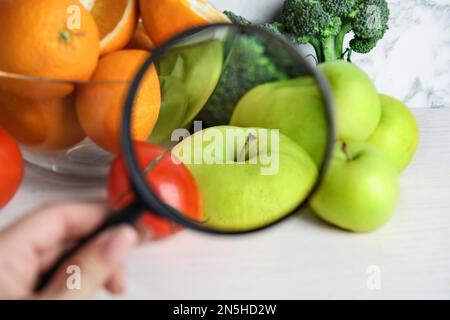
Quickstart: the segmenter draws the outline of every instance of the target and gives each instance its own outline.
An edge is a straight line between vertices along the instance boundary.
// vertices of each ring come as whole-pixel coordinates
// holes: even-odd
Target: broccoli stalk
[[[300,43],[309,43],[315,48],[318,63],[345,58],[343,47],[345,35],[353,31],[354,37],[350,44],[350,50],[362,53],[366,53],[372,50],[383,36],[388,28],[389,10],[386,0],[286,0],[283,6],[282,15],[282,23],[286,31]]]

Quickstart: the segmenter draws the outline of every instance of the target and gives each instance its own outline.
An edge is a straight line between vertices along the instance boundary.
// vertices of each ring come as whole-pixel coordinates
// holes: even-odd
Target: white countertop
[[[414,162],[401,176],[401,197],[397,212],[391,222],[379,231],[369,234],[353,234],[335,229],[321,222],[312,213],[302,213],[268,231],[246,236],[231,238],[208,236],[186,231],[167,240],[147,244],[133,253],[127,261],[126,267],[129,280],[129,290],[121,299],[235,299],[366,298],[450,298],[450,108],[438,109],[424,109],[414,109],[421,129],[421,143]],[[49,201],[78,198],[85,199],[104,196],[101,180],[95,186],[90,182],[52,174],[28,165],[25,180],[17,196],[0,214],[0,227],[3,227],[38,204]],[[370,267],[375,265],[381,276],[381,290],[370,290],[367,286],[368,277],[376,275]],[[106,293],[100,293],[97,298],[111,298]]]

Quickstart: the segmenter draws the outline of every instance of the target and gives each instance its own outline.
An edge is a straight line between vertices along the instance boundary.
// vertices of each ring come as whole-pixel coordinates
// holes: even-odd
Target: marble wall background
[[[390,29],[377,47],[368,55],[353,54],[353,61],[365,69],[374,80],[380,92],[387,93],[403,100],[412,108],[418,108],[427,107],[431,108],[450,107],[450,0],[388,0],[391,12]],[[271,21],[279,10],[283,0],[209,0],[221,10],[232,10],[256,22]]]

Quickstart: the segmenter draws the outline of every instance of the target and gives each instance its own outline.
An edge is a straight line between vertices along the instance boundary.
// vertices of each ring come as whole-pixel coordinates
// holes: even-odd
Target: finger
[[[105,287],[111,294],[115,294],[116,295],[124,293],[126,290],[126,279],[125,274],[121,266],[120,268],[116,269],[111,277],[107,281]]]
[[[136,229],[139,235],[139,240],[140,244],[144,244],[154,239],[154,235],[152,231],[144,224],[142,222],[138,222],[135,226]]]
[[[104,221],[108,214],[108,210],[106,205],[101,203],[66,203],[64,204],[55,204],[43,207],[35,213],[25,217],[9,228],[5,231],[5,235],[10,243],[16,243],[16,246],[22,250],[27,250],[26,255],[29,258],[35,258],[41,268],[41,257],[47,252],[53,250],[57,252],[62,248],[67,241],[81,236],[96,228]],[[48,264],[47,260],[42,264]]]
[[[105,286],[107,282],[122,263],[127,255],[138,243],[138,236],[135,230],[129,226],[121,226],[115,229],[109,230],[91,243],[82,248],[76,255],[64,263],[63,267],[59,269],[51,283],[43,292],[40,298],[49,299],[84,299],[89,298],[99,289]],[[76,266],[80,269],[79,280],[80,287],[73,290],[67,287],[67,281],[68,278],[66,272],[68,266]]]
[[[66,252],[72,248],[77,244],[75,240],[70,240],[62,244],[49,249],[41,254],[39,264],[39,273],[42,273],[50,269],[61,256]]]

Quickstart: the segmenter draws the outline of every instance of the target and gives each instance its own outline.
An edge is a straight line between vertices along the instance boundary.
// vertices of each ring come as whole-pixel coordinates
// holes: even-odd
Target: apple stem
[[[349,147],[347,143],[345,142],[343,142],[342,147],[342,149],[344,153],[345,154],[348,161],[352,161],[353,159],[353,157],[349,149]]]
[[[257,139],[257,138],[253,133],[249,133],[247,137],[244,145],[238,155],[237,162],[242,161],[244,161],[248,160],[249,156],[250,149],[250,145],[254,143]]]

